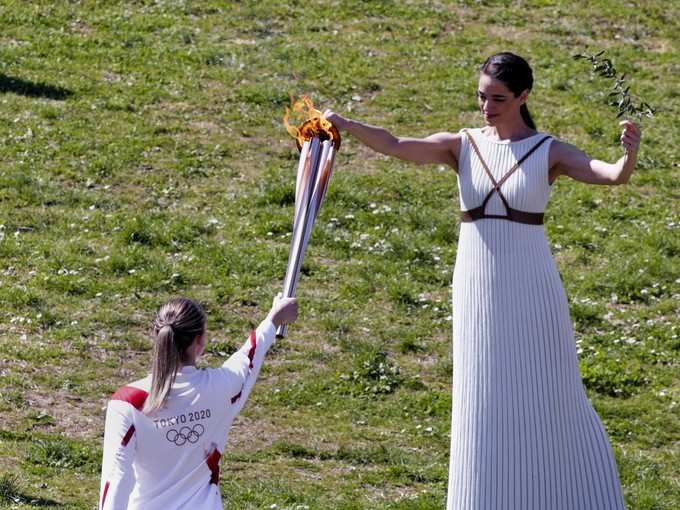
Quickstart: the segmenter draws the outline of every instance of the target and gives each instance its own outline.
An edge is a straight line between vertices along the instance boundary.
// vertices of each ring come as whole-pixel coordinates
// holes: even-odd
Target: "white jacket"
[[[250,336],[247,342],[218,369],[199,369],[184,366],[177,375],[164,408],[149,417],[141,412],[150,388],[151,376],[122,387],[112,397],[107,407],[99,510],[178,510],[183,509],[222,510],[219,482],[219,462],[232,423],[247,399],[259,373],[265,355],[275,338],[275,325],[267,318]]]

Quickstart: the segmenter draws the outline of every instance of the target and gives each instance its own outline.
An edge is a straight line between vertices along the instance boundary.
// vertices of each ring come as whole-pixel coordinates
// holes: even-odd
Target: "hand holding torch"
[[[336,128],[317,111],[310,100],[305,96],[293,105],[293,111],[307,117],[299,127],[291,126],[289,122],[290,110],[287,109],[284,122],[289,132],[296,140],[300,154],[297,172],[295,195],[295,208],[292,237],[286,274],[284,279],[282,297],[294,297],[296,292],[303,260],[315,220],[321,207],[331,177],[335,155],[340,146],[340,136]],[[277,329],[277,337],[281,338],[286,336],[288,326],[284,325]]]

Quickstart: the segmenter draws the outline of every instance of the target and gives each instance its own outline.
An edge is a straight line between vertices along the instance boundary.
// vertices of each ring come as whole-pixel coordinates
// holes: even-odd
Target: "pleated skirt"
[[[499,219],[485,219],[470,223],[462,223],[453,280],[453,374],[451,444],[447,510],[624,510],[623,497],[612,450],[602,423],[588,400],[580,377],[576,349],[566,296],[542,226],[526,225]]]

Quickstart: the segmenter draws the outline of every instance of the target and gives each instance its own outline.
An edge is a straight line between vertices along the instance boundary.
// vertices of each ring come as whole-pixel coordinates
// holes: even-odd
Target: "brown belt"
[[[503,215],[485,214],[482,207],[478,207],[467,211],[460,211],[460,219],[464,222],[470,222],[486,218],[490,218],[503,219],[520,223],[535,225],[542,225],[544,222],[544,213],[532,213],[510,208],[507,209],[507,214]]]
[[[543,144],[550,136],[544,137],[537,143],[497,182],[494,177],[483,158],[472,136],[465,130],[463,130],[493,185],[492,190],[488,193],[483,202],[480,206],[460,213],[461,221],[466,222],[475,221],[479,219],[489,218],[502,219],[526,224],[539,225],[543,224],[544,214],[542,213],[527,212],[515,209],[510,206],[500,189],[503,183],[519,168],[521,164]],[[486,214],[485,210],[487,203],[494,192],[498,194],[504,204],[506,211],[506,215]]]

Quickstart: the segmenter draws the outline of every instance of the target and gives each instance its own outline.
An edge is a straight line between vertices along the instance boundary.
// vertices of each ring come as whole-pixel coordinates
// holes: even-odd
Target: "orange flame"
[[[321,141],[328,140],[332,140],[336,151],[339,149],[341,141],[339,133],[333,124],[323,117],[321,112],[314,107],[313,103],[308,96],[301,96],[301,98],[293,103],[291,108],[286,108],[286,112],[283,119],[283,123],[290,135],[296,139],[298,149],[301,149],[304,142],[310,140],[314,137],[318,137]],[[297,127],[290,124],[291,112],[301,124]]]

